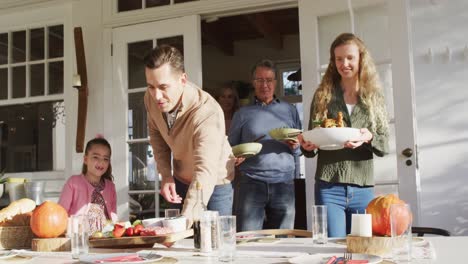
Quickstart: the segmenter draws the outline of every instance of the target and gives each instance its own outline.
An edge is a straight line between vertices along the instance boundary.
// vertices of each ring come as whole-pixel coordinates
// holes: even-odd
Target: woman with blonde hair
[[[301,134],[298,138],[303,152],[306,157],[317,157],[317,168],[315,178],[315,203],[319,205],[326,205],[328,216],[328,231],[330,237],[343,237],[350,233],[351,214],[358,212],[363,213],[368,204],[374,197],[373,155],[382,156],[388,152],[388,121],[383,92],[374,63],[363,41],[351,33],[343,33],[336,38],[330,48],[330,59],[328,67],[320,85],[314,95],[310,110],[309,130],[313,128],[314,121],[319,121],[329,118],[337,118],[340,111],[346,127],[360,128],[360,136],[350,141],[346,142],[343,149],[333,150],[322,150],[313,142],[305,141]]]

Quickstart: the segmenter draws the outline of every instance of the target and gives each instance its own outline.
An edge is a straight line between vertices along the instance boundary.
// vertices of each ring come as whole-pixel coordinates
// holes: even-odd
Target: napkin
[[[127,255],[107,258],[94,261],[94,263],[98,263],[113,262],[124,262],[139,261],[144,260],[143,258],[139,257],[137,253],[133,254]]]
[[[326,263],[327,264],[345,264],[345,262],[344,258],[342,257],[337,258],[336,256],[332,256]],[[346,263],[347,264],[361,264],[368,263],[368,260],[348,260]]]

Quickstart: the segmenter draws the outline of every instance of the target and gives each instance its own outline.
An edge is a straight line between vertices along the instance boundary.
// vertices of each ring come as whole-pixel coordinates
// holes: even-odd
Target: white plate
[[[111,253],[109,254],[93,254],[85,256],[80,256],[79,261],[85,263],[94,264],[98,263],[103,264],[112,264],[119,263],[130,264],[134,264],[151,263],[162,259],[164,257],[163,256],[156,254],[152,253],[149,259],[147,259],[139,261],[135,261],[103,262],[97,262],[97,261],[115,257],[126,256],[134,255],[136,253]],[[146,254],[138,253],[139,256],[144,258],[144,257],[148,255],[149,253]]]
[[[12,258],[18,255],[19,254],[11,251],[6,251],[4,252],[0,252],[0,259],[5,259]]]
[[[274,238],[274,235],[266,234],[249,234],[245,235],[239,234],[241,235],[236,235],[236,241],[239,242],[257,241],[262,239],[273,238]]]
[[[333,256],[339,257],[343,257],[343,253],[337,253],[333,254],[324,254],[302,255],[298,256],[288,259],[289,264],[290,263],[299,264],[324,264]],[[383,259],[379,256],[366,254],[359,254],[353,253],[352,255],[352,259],[355,260],[368,260],[370,264],[374,264],[382,262]]]
[[[303,137],[305,141],[309,141],[319,146],[320,149],[327,150],[335,150],[343,148],[345,142],[354,139],[358,138],[360,135],[360,130],[356,128],[341,127],[339,128],[316,128],[302,133]]]

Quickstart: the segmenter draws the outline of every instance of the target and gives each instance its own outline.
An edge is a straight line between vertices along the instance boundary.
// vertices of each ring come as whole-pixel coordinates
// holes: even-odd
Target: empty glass
[[[218,258],[219,261],[224,262],[230,262],[234,261],[236,252],[236,216],[219,216],[219,221],[218,227],[219,233]]]
[[[313,239],[314,243],[319,244],[326,244],[328,239],[327,214],[327,207],[324,205],[315,205],[313,206],[312,207],[312,229]]]
[[[408,204],[394,204],[390,206],[390,222],[391,226],[392,248],[392,258],[395,263],[411,263],[412,254],[411,256],[412,249],[412,215],[410,207]]]
[[[165,209],[165,217],[166,219],[178,217],[180,214],[180,210],[178,209]]]
[[[72,215],[69,219],[69,224],[68,226],[70,231],[69,234],[71,238],[71,246],[72,258],[78,259],[80,255],[87,255],[89,251],[88,241],[89,223],[87,215]]]

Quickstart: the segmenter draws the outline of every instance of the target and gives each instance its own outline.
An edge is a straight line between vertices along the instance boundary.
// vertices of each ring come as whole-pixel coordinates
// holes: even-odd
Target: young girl
[[[82,170],[82,174],[71,176],[64,186],[58,203],[63,206],[67,211],[69,215],[78,215],[83,214],[88,216],[90,227],[90,233],[101,230],[108,219],[117,221],[116,208],[116,192],[111,171],[110,156],[111,158],[111,147],[107,140],[101,137],[96,137],[88,142],[86,146]]]

